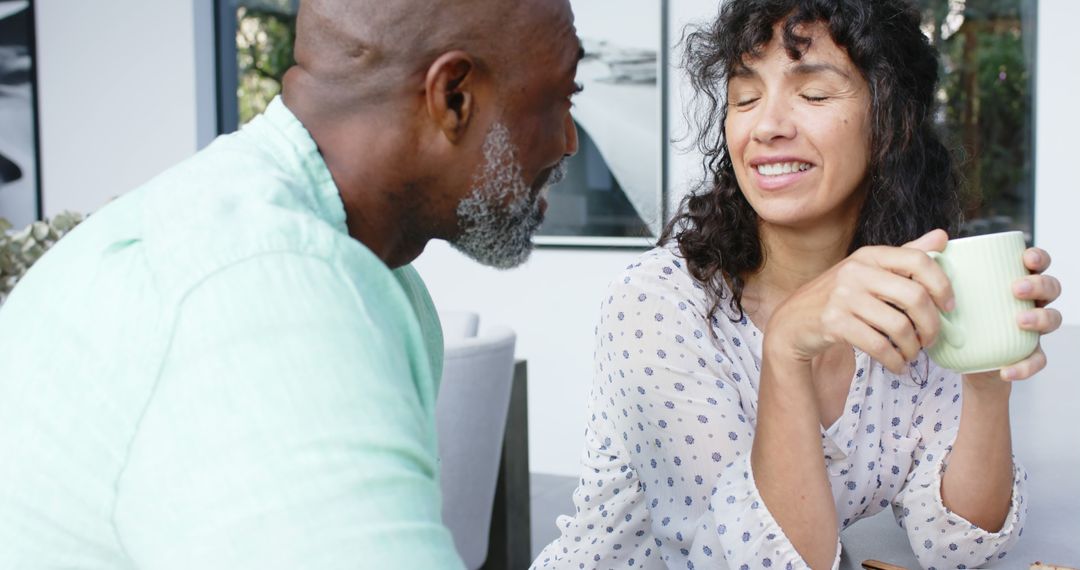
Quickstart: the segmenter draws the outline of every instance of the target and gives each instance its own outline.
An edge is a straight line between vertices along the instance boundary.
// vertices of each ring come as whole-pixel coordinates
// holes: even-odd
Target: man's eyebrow
[[[832,73],[840,76],[846,79],[851,79],[849,73],[837,66],[827,63],[807,63],[801,62],[788,70],[788,74],[804,76],[805,75],[812,75],[822,73]]]

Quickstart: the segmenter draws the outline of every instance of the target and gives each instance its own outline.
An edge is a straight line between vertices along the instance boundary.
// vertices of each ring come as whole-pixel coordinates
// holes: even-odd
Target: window
[[[1034,227],[1034,143],[1035,27],[1037,0],[920,0],[925,32],[941,53],[942,82],[938,95],[941,106],[937,119],[951,146],[963,149],[962,170],[974,204],[966,210],[963,234],[972,235],[1011,230],[1023,230],[1030,244]]]
[[[579,32],[588,53],[578,72],[586,90],[578,96],[573,114],[579,127],[580,152],[569,164],[568,178],[550,193],[547,219],[537,242],[564,245],[642,245],[655,238],[664,220],[667,125],[663,124],[667,59],[666,18],[669,4],[664,0],[572,0]],[[964,235],[1021,229],[1031,242],[1034,213],[1034,120],[1035,24],[1037,0],[918,0],[926,34],[941,53],[942,84],[938,94],[940,108],[936,118],[950,146],[962,149],[962,169],[973,204],[965,211]],[[292,63],[298,0],[218,0],[219,60],[219,128],[227,133],[259,113],[281,89],[281,78]]]
[[[231,132],[260,113],[281,90],[281,82],[285,72],[294,64],[293,49],[299,0],[217,0],[217,20],[219,55],[219,132]]]

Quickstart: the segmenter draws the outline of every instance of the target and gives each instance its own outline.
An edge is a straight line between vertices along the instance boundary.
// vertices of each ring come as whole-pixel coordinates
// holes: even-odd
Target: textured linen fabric
[[[707,296],[672,248],[658,248],[645,254],[610,284],[596,331],[595,374],[590,398],[582,476],[573,497],[577,512],[556,521],[562,533],[536,559],[533,568],[691,568],[710,569],[807,568],[758,494],[749,460],[755,431],[763,334],[747,318],[734,322],[722,315],[707,322]],[[960,422],[961,376],[937,367],[923,354],[904,375],[895,375],[857,350],[857,365],[842,416],[820,436],[841,529],[891,506],[907,534],[919,561],[926,568],[966,568],[1003,556],[1021,533],[1026,515],[1024,470],[1016,464],[1011,507],[1004,529],[990,534],[947,510],[940,499],[941,476]],[[834,568],[839,565],[839,543]]]
[[[442,360],[442,340],[437,316],[422,282],[411,266],[392,271],[347,232],[342,201],[312,138],[279,99],[263,116],[88,218],[33,267],[0,311],[0,568],[160,569],[393,568],[461,568],[449,533],[441,524],[433,410]]]

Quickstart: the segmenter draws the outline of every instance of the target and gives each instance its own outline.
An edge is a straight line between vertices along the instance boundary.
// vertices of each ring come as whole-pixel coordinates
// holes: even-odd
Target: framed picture
[[[549,193],[546,221],[534,241],[540,246],[647,247],[654,243],[665,219],[666,189],[666,122],[667,0],[570,0],[587,56],[579,65],[578,80],[585,90],[576,96],[572,113],[579,130],[579,153],[569,161],[567,177]],[[292,49],[296,28],[297,0],[217,0],[220,132],[230,132],[257,115],[281,89],[281,79],[293,61]]]
[[[38,168],[38,156],[33,5],[29,0],[0,0],[0,125],[4,125],[0,132],[0,217],[5,218],[16,227],[22,227],[40,218],[41,214]]]
[[[575,97],[572,113],[578,127],[579,153],[569,161],[567,178],[550,192],[546,220],[535,240],[540,245],[603,247],[645,247],[656,241],[665,218],[666,170],[665,146],[667,127],[665,119],[667,40],[667,0],[571,0],[578,32],[587,55],[578,68],[578,81],[585,89]]]

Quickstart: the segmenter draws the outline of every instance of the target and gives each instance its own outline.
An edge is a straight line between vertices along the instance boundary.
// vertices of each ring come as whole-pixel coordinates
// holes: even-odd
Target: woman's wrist
[[[1002,381],[996,371],[982,373],[966,374],[963,375],[963,381],[964,397],[969,398],[974,397],[982,399],[988,399],[991,401],[1003,400],[1007,401],[1010,397],[1012,385],[1010,382]]]
[[[816,415],[816,400],[812,397],[813,387],[811,377],[811,360],[800,355],[798,351],[793,348],[793,344],[778,335],[771,338],[767,335],[764,340],[762,350],[762,367],[763,373],[761,379],[762,387],[772,385],[782,389],[793,397],[797,392],[806,394],[796,398],[814,404]]]
[[[797,369],[808,368],[813,358],[803,354],[797,349],[795,344],[782,329],[776,328],[764,337],[762,345],[762,358],[772,363],[774,367],[786,369]]]

